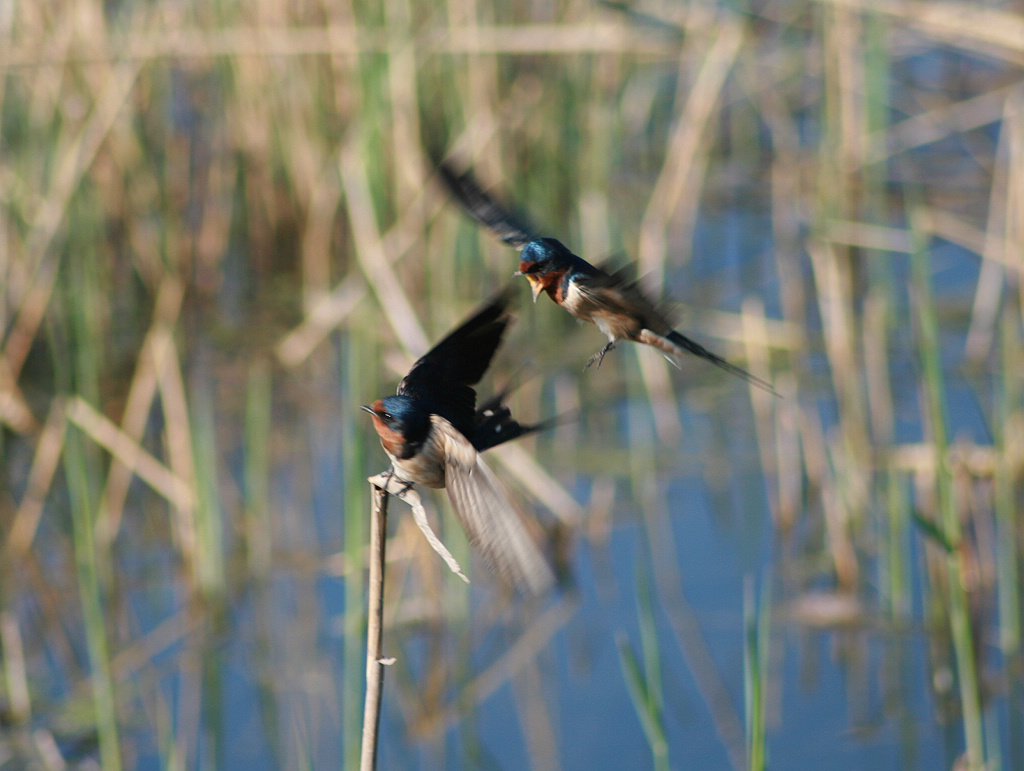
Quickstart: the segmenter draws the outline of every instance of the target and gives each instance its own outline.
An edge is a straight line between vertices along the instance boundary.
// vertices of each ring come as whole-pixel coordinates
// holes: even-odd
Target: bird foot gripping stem
[[[390,491],[390,484],[392,479],[396,479],[394,464],[387,471],[380,475],[382,482],[382,489],[386,492],[396,495],[396,497],[403,498],[408,491],[413,487],[414,483],[410,481],[405,481],[401,488],[396,492]]]

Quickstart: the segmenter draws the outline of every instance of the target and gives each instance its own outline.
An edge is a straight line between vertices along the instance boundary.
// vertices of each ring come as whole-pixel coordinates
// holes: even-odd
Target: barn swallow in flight
[[[501,241],[521,250],[519,270],[513,275],[525,277],[530,282],[534,303],[542,291],[546,292],[552,300],[580,320],[593,322],[608,339],[607,344],[590,358],[585,369],[596,363],[599,367],[604,357],[619,341],[628,340],[653,346],[677,367],[685,352],[696,355],[762,389],[776,393],[771,385],[719,356],[675,330],[665,316],[630,277],[628,268],[610,274],[577,256],[558,240],[548,237],[539,237],[482,189],[471,172],[458,173],[446,161],[438,165],[440,175],[448,189],[469,215],[492,231]]]
[[[484,450],[542,428],[546,424],[524,425],[514,420],[500,393],[476,409],[476,393],[472,386],[478,383],[489,365],[511,319],[506,310],[512,294],[508,289],[476,312],[416,362],[398,386],[397,395],[382,398],[361,408],[371,414],[382,445],[392,463],[391,473],[409,486],[416,483],[433,488],[445,488],[455,513],[474,547],[480,550],[490,568],[508,583],[540,595],[553,585],[556,576],[538,545],[533,541],[496,477],[479,456]]]

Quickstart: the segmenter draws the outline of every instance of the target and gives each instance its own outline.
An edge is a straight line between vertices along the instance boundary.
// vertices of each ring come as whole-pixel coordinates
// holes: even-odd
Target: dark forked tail
[[[738,377],[755,386],[776,396],[780,396],[772,385],[710,351],[698,343],[673,330],[665,336],[659,335],[648,329],[643,329],[637,339],[642,343],[650,345],[659,349],[671,360],[679,357],[685,352],[699,357]]]

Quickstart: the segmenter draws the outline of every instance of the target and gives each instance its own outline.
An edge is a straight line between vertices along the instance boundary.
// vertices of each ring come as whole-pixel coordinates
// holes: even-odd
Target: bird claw
[[[395,469],[393,465],[384,473],[383,480],[383,489],[389,492],[391,479],[395,478]],[[400,490],[391,494],[393,494],[400,498],[413,487],[414,483],[410,481],[400,480],[404,482],[404,483]]]
[[[598,368],[599,370],[606,354],[615,347],[615,342],[609,342],[599,351],[591,356],[584,368],[584,372],[592,366],[596,362]]]

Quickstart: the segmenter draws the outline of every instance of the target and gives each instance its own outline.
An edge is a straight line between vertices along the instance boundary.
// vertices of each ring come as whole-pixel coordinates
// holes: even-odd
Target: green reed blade
[[[922,361],[926,424],[930,430],[936,467],[935,471],[941,527],[945,543],[949,545],[946,562],[948,573],[947,600],[960,692],[960,699],[968,765],[975,771],[984,768],[985,755],[980,693],[969,607],[964,581],[963,552],[957,546],[962,540],[960,516],[953,493],[952,473],[947,464],[949,446],[946,425],[946,404],[935,303],[932,295],[928,241],[918,215],[912,215],[911,222],[913,244],[912,263],[912,303],[917,313],[919,355]]]
[[[261,578],[266,576],[271,566],[272,554],[271,540],[273,535],[272,524],[270,520],[270,492],[271,458],[270,445],[272,413],[272,390],[270,369],[266,361],[259,360],[249,368],[245,408],[245,481],[244,488],[246,547],[250,573]]]
[[[636,578],[637,584],[637,611],[644,667],[640,665],[627,639],[623,635],[618,638],[620,664],[634,708],[639,718],[652,753],[654,768],[660,771],[670,769],[667,740],[664,732],[663,715],[664,702],[662,688],[661,657],[657,639],[652,600],[647,571],[650,559],[637,560]]]
[[[995,479],[995,510],[998,533],[996,558],[999,611],[999,639],[1004,655],[1014,657],[1021,653],[1020,570],[1018,559],[1019,537],[1017,511],[1014,500],[1017,478],[1010,467],[1007,441],[1014,439],[1006,434],[1024,424],[1024,419],[1019,411],[1021,402],[1020,373],[1021,369],[1020,346],[1017,322],[1008,304],[1002,317],[1001,336],[1002,375],[998,413],[996,437],[999,459]]]
[[[69,501],[72,519],[76,572],[87,645],[102,767],[109,771],[120,771],[121,757],[114,683],[111,668],[95,543],[95,514],[89,482],[90,475],[84,438],[76,428],[70,428],[66,437],[64,455],[64,469],[68,485]]]
[[[194,516],[196,538],[195,577],[200,591],[208,598],[222,597],[224,593],[226,565],[224,559],[223,537],[224,523],[218,483],[218,456],[216,432],[217,422],[211,394],[208,389],[193,389],[190,407],[195,477],[196,502]]]
[[[768,660],[771,625],[770,598],[770,582],[766,580],[762,587],[760,598],[755,599],[753,578],[747,575],[744,588],[744,687],[747,740],[747,758],[749,771],[763,771],[767,766],[765,700],[768,672]]]
[[[618,643],[620,664],[630,697],[652,752],[654,768],[658,771],[668,771],[668,747],[659,715],[652,708],[651,696],[647,689],[649,681],[645,675],[628,641],[624,636],[619,636]]]

